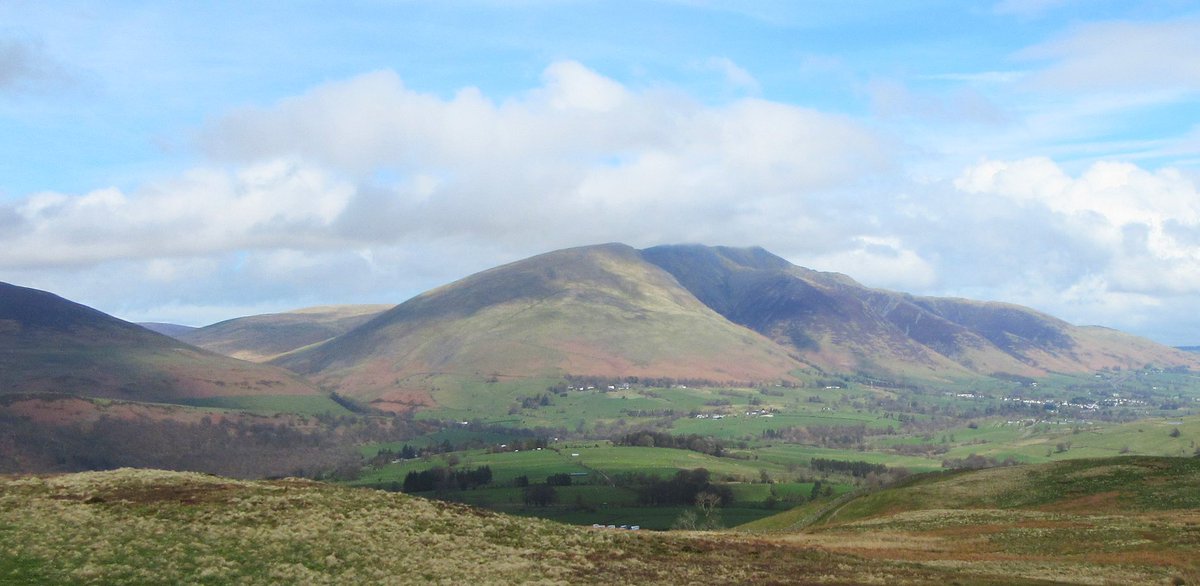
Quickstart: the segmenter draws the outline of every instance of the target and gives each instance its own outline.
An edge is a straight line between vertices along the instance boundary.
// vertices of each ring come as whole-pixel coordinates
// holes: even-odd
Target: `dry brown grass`
[[[955,567],[947,569],[838,552],[817,543],[723,533],[668,534],[587,529],[501,515],[467,507],[382,492],[333,487],[305,481],[243,482],[204,475],[132,470],[45,477],[0,478],[0,583],[79,583],[337,584],[358,583],[409,584],[872,584],[1014,583],[1012,579]]]

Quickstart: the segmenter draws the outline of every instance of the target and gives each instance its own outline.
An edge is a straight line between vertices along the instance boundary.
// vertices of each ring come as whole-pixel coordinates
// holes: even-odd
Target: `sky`
[[[801,266],[844,273],[871,287],[1023,304],[1078,324],[1114,327],[1172,345],[1200,345],[1200,2],[1167,0],[655,1],[520,0],[288,2],[96,2],[4,0],[0,2],[0,281],[44,289],[128,320],[203,325],[238,316],[341,303],[395,303],[480,270],[560,248],[610,242],[642,247],[674,243],[763,247]]]

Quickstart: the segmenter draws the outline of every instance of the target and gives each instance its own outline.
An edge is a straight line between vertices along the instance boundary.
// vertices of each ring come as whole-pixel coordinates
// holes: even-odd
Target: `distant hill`
[[[422,294],[331,340],[282,355],[272,362],[309,377],[323,386],[392,410],[434,405],[474,383],[584,375],[607,377],[668,377],[714,381],[776,381],[803,373],[863,374],[901,380],[953,382],[989,377],[1036,377],[1054,373],[1090,373],[1104,368],[1200,367],[1200,356],[1105,328],[1074,326],[1051,316],[1012,304],[917,296],[865,287],[847,276],[804,269],[762,249],[685,245],[656,247],[640,251],[624,245],[612,244],[556,251],[488,270]]]
[[[731,322],[704,305],[662,269],[645,261],[635,248],[614,244],[557,251],[488,270],[417,296],[344,335],[317,346],[292,353],[272,361],[350,396],[374,402],[377,407],[399,409],[405,405],[442,403],[465,381],[505,380],[576,375],[662,377],[732,381],[780,380],[804,365],[787,355],[787,350],[755,332]]]
[[[250,316],[228,320],[200,328],[193,328],[171,335],[187,343],[228,356],[255,362],[264,362],[299,348],[320,343],[347,332],[394,306],[390,305],[343,305],[306,308],[282,313]]]
[[[43,291],[0,283],[0,394],[49,392],[140,401],[177,402],[210,397],[277,395],[315,395],[321,392],[303,379],[278,368],[236,360],[200,349]]]
[[[731,321],[749,327],[796,351],[807,361],[830,371],[951,379],[975,375],[1043,376],[1048,373],[1086,373],[1105,368],[1140,368],[1146,365],[1200,367],[1198,357],[1140,338],[1104,328],[1078,327],[1031,309],[1010,304],[947,298],[922,297],[866,287],[843,275],[800,268],[760,248],[743,249],[684,245],[655,247],[643,251],[643,257],[667,271],[698,298]]]
[[[138,322],[137,325],[161,334],[177,338],[186,333],[197,329],[196,327],[170,323],[154,322]]]

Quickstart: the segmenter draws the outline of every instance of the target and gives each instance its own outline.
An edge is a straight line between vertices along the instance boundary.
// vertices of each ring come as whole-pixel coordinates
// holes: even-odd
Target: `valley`
[[[577,582],[586,563],[655,582],[666,576],[648,566],[720,549],[728,568],[711,575],[768,580],[781,567],[799,572],[780,581],[926,583],[943,579],[1007,583],[998,564],[1032,547],[1039,554],[1022,563],[1019,580],[1094,583],[1195,578],[1196,568],[1174,543],[1190,542],[1192,517],[1161,512],[1196,508],[1183,495],[1132,510],[1101,483],[1066,486],[1046,480],[1064,470],[1098,478],[1129,463],[1162,472],[1144,477],[1150,495],[1160,484],[1194,492],[1200,440],[1200,355],[1102,328],[1075,326],[1016,305],[916,297],[863,287],[848,277],[799,268],[761,249],[684,246],[640,250],[613,244],[558,251],[488,270],[393,305],[320,307],[232,320],[195,329],[152,324],[162,335],[46,293],[9,285],[0,290],[0,474],[44,474],[41,481],[11,479],[0,499],[36,498],[23,481],[51,492],[130,483],[138,473],[168,488],[145,503],[166,516],[237,524],[223,508],[195,510],[209,499],[237,508],[224,493],[296,498],[397,511],[415,507],[458,524],[479,516],[484,547],[514,546],[492,533],[526,530],[576,545],[529,545],[557,560],[564,573],[518,552],[520,570]],[[338,563],[287,557],[265,575],[224,549],[215,576],[256,581],[305,576],[318,582],[396,568],[360,558],[349,565],[346,550],[328,551]],[[87,559],[57,575],[36,550],[18,550],[14,521],[0,522],[0,545],[10,552],[0,577],[135,576],[147,571],[134,559],[97,569]],[[930,494],[962,494],[958,479],[1003,478],[1012,488],[1037,478],[1045,501],[1009,503],[1010,493],[973,493],[978,499],[936,501]],[[1057,549],[1054,541],[1071,527],[1087,527],[1099,555]],[[125,470],[97,476],[54,475],[127,468],[205,472],[230,481]],[[121,519],[142,496],[111,498],[88,494]],[[442,566],[422,575],[455,580],[474,573]],[[231,479],[307,477],[258,485]],[[1143,535],[1127,548],[1116,534]],[[747,560],[747,555],[773,559],[766,567]]]

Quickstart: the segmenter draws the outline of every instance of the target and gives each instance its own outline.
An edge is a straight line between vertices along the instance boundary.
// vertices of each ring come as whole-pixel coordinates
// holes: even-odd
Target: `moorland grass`
[[[610,584],[850,583],[941,584],[957,580],[980,584],[1035,583],[955,568],[943,569],[830,552],[810,545],[724,533],[662,534],[581,528],[540,520],[515,517],[397,494],[333,486],[298,480],[259,482],[238,481],[199,474],[126,469],[51,477],[0,478],[0,583],[95,584],[276,584],[280,583],[497,584],[533,583]]]

